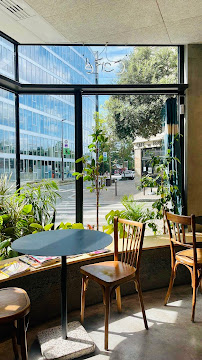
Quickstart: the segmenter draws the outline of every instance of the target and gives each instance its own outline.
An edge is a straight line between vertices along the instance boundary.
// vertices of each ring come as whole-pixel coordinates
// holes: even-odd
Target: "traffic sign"
[[[107,152],[103,152],[103,160],[104,162],[107,161]]]
[[[68,148],[69,146],[68,140],[66,138],[63,142],[63,146],[64,148]]]
[[[65,148],[64,146],[63,151],[64,156],[65,155],[69,155],[71,152],[70,148]]]

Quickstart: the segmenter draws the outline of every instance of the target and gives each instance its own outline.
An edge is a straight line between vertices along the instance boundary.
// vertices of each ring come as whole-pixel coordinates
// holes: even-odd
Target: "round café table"
[[[12,245],[12,248],[20,253],[31,255],[44,256],[61,256],[61,315],[62,335],[63,339],[67,339],[67,275],[66,256],[71,255],[76,255],[90,252],[101,249],[109,245],[112,241],[112,237],[104,232],[81,229],[71,229],[67,230],[62,230],[46,231],[28,235],[15,240]]]

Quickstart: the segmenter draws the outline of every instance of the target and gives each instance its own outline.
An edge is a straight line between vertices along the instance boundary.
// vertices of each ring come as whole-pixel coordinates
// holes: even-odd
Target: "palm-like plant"
[[[48,230],[53,226],[52,219],[52,213],[51,209],[55,210],[56,201],[59,196],[57,184],[53,181],[42,181],[41,183],[29,184],[20,188],[20,191],[14,191],[14,186],[9,183],[10,178],[6,175],[0,177],[0,259],[16,256],[19,255],[11,249],[11,242],[22,236],[32,233],[34,229],[41,231],[41,228]]]
[[[32,211],[35,221],[43,226],[51,221],[52,221],[52,213],[56,210],[55,205],[58,198],[62,198],[58,192],[59,188],[55,181],[50,181],[44,180],[39,183],[28,184],[20,189],[19,201],[22,201],[23,203],[32,205]]]
[[[104,225],[103,227],[103,231],[109,234],[113,233],[114,229],[114,217],[124,218],[125,219],[140,222],[145,222],[149,220],[148,226],[152,228],[155,233],[157,230],[156,225],[154,222],[150,221],[155,218],[155,214],[154,212],[149,210],[149,209],[144,210],[144,204],[137,204],[136,200],[135,202],[133,196],[133,195],[124,195],[121,201],[125,208],[124,210],[111,210],[105,217],[107,221],[108,225]],[[123,224],[119,223],[118,224],[118,229],[120,237],[123,237]]]

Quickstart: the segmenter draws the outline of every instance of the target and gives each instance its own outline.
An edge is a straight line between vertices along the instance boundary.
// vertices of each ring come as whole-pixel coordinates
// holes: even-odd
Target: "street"
[[[115,184],[113,184],[109,187],[107,187],[101,191],[100,199],[99,214],[99,218],[100,230],[102,230],[102,226],[106,224],[105,216],[109,211],[114,210],[121,210],[125,208],[121,203],[121,199],[123,195],[127,195],[134,194],[134,199],[138,202],[144,202],[145,207],[151,208],[152,203],[157,197],[151,194],[149,188],[146,192],[146,194],[144,197],[143,193],[137,190],[137,180],[127,180],[121,181],[121,180],[117,182],[117,196],[115,196]],[[57,201],[56,212],[56,225],[63,221],[64,223],[68,222],[73,223],[76,221],[75,210],[75,183],[68,183],[66,184],[61,184],[59,192],[62,198]],[[92,225],[96,225],[96,193],[90,193],[88,189],[86,189],[87,184],[84,182],[84,195],[83,218],[84,227],[88,224]]]

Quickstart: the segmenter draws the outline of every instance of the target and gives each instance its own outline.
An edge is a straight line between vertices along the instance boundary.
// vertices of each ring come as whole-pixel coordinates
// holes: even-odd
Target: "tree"
[[[99,177],[101,170],[101,166],[103,162],[103,152],[107,145],[108,138],[106,135],[106,129],[103,123],[104,121],[99,117],[99,113],[95,113],[95,126],[94,131],[91,135],[92,139],[92,143],[88,146],[89,152],[90,150],[92,156],[86,155],[76,160],[76,163],[83,162],[83,170],[81,173],[75,172],[71,175],[76,176],[76,181],[82,177],[84,181],[89,181],[91,185],[86,188],[90,190],[90,192],[96,192],[96,204],[97,230],[99,230],[99,206],[100,192],[105,186],[104,181],[99,181]],[[105,180],[105,178],[102,179]]]
[[[128,137],[120,140],[118,136],[117,136],[115,124],[112,118],[111,117],[110,113],[105,111],[102,115],[102,116],[105,120],[104,124],[105,128],[105,131],[108,137],[108,140],[104,147],[103,151],[106,151],[108,155],[108,162],[102,163],[105,167],[105,171],[110,171],[112,166],[116,164],[124,166],[124,161],[128,161],[128,168],[133,170],[134,166],[134,149],[133,140],[129,138]]]
[[[134,168],[134,159],[133,161],[134,156],[133,151],[134,147],[132,141],[127,139],[121,140],[119,140],[115,134],[108,128],[106,128],[106,133],[108,137],[108,141],[104,144],[103,151],[107,152],[107,161],[102,163],[101,167],[100,168],[101,173],[105,173],[105,171],[109,171],[111,176],[112,165],[116,164],[124,166],[124,161],[128,161],[128,168],[130,169]]]
[[[128,161],[128,167],[129,169],[133,169],[134,167],[134,149],[133,142],[129,139],[130,140],[126,139],[119,141],[117,144],[118,149],[117,153],[118,157],[118,162],[119,160],[121,165],[122,164],[124,168],[124,161]]]
[[[157,95],[116,95],[111,97],[106,103],[106,106],[110,120],[110,124],[114,129],[119,138],[122,139],[130,138],[133,140],[138,136],[146,138],[161,132],[162,128],[162,108],[167,96]],[[133,53],[131,53],[125,61],[126,71],[118,77],[118,84],[162,84],[177,83],[177,53],[174,48],[135,47]]]

